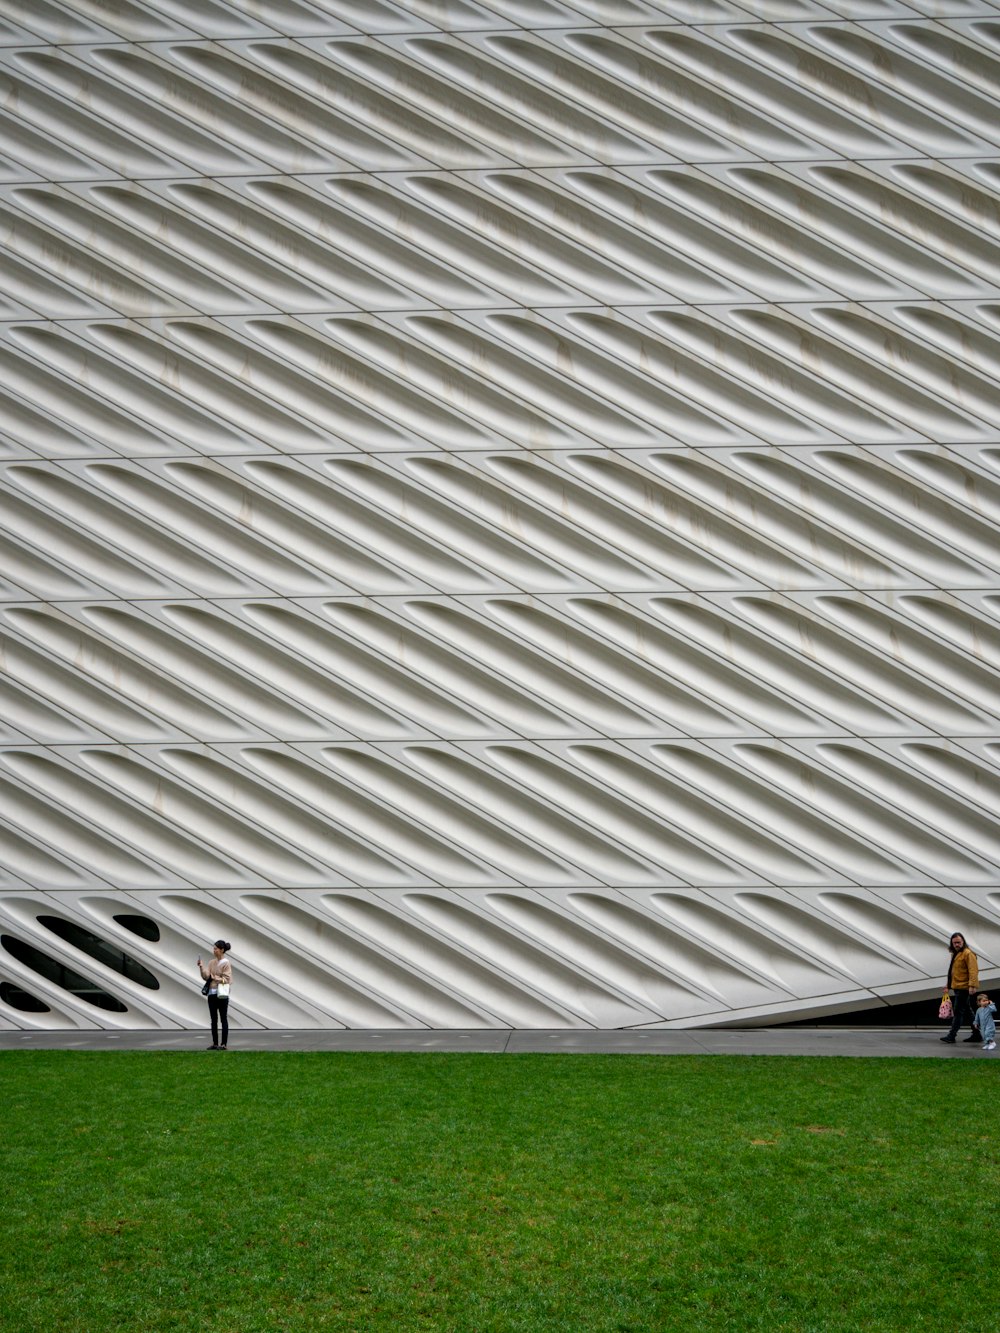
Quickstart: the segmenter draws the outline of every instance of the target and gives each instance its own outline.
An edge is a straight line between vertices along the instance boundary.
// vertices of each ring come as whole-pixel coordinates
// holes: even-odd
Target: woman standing
[[[206,967],[199,956],[197,963],[202,978],[208,984],[207,997],[211,1023],[212,1043],[209,1050],[226,1050],[228,1042],[228,1012],[229,996],[232,979],[232,968],[230,960],[225,956],[232,946],[220,938],[213,946],[213,957]],[[221,1044],[219,1040],[219,1023],[221,1019]]]
[[[974,998],[978,988],[978,964],[976,956],[967,945],[965,938],[961,933],[954,933],[949,940],[950,960],[945,988],[953,992],[953,1018],[948,1034],[940,1039],[949,1044],[955,1044],[958,1032],[964,1023],[968,1023],[971,1029],[974,1016]],[[979,1041],[974,1028],[970,1035],[963,1040],[968,1042]]]

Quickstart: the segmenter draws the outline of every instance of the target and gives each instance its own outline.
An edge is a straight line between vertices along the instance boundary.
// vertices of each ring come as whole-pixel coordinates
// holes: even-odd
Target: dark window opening
[[[849,1028],[879,1027],[884,1028],[907,1027],[939,1027],[945,1032],[946,1025],[937,1019],[937,1011],[941,995],[940,985],[933,996],[926,999],[889,1005],[882,1004],[869,1008],[815,1018],[777,1023],[772,1026],[785,1028],[800,1027],[826,1027]]]
[[[158,942],[160,938],[160,931],[156,922],[147,917],[136,915],[116,914],[113,919],[124,928],[149,942]]]
[[[50,1012],[50,1007],[41,1000],[14,982],[0,982],[0,1001],[17,1010],[30,1013],[41,1013]]]
[[[159,989],[159,982],[151,972],[116,946],[102,939],[90,931],[74,923],[58,917],[39,915],[37,919],[39,923],[63,940],[126,978],[152,990]]]
[[[78,998],[99,1008],[112,1012],[127,1013],[127,1007],[95,983],[22,940],[8,935],[0,935],[0,946],[14,958],[44,978]]]

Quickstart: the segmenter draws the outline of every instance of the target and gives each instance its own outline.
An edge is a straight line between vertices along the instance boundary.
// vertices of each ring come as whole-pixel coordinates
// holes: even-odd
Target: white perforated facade
[[[966,0],[0,0],[0,1027],[192,1027],[206,1020],[193,961],[219,935],[234,943],[233,1022],[244,1027],[606,1027],[776,1021],[928,996],[945,972],[947,934],[963,929],[995,982],[1000,963],[1000,4]]]

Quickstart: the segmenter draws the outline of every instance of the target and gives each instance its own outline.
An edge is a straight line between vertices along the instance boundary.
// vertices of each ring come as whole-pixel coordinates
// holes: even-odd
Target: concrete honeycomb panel
[[[950,931],[966,932],[990,981],[1000,972],[1000,4],[979,0],[0,0],[0,1027],[196,1027],[205,1021],[193,961],[219,935],[233,941],[235,1024],[278,1028],[679,1026],[773,1022],[928,997],[943,978]]]

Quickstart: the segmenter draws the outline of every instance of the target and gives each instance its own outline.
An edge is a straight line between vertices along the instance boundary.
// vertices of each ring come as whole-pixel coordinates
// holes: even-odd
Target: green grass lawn
[[[304,1330],[497,1331],[754,1330],[829,1333],[996,1333],[1000,1326],[993,1274],[1000,1192],[993,1128],[1000,1070],[996,1061],[539,1055],[66,1053],[0,1052],[3,1193],[0,1308],[2,1333],[142,1333],[145,1329],[219,1333],[299,1333]]]

